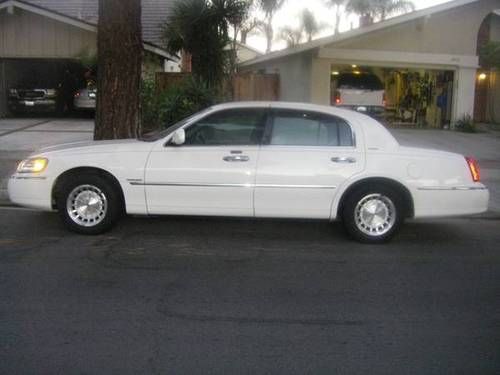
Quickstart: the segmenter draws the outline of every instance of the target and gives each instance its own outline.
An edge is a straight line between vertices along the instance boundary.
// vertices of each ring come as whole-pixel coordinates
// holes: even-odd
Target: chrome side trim
[[[270,184],[255,184],[257,185],[253,185],[257,188],[282,188],[301,189],[336,189],[336,186],[318,185],[290,185]]]
[[[225,187],[248,188],[279,188],[302,189],[336,189],[336,186],[316,185],[290,185],[268,184],[207,184],[185,183],[145,183],[133,181],[130,181],[130,184],[136,186],[164,186],[187,187]]]
[[[10,179],[21,180],[46,180],[47,178],[48,177],[34,176],[24,176],[14,175],[10,177],[12,178]]]
[[[207,184],[185,183],[154,183],[130,182],[131,185],[152,186],[166,186],[189,187],[236,187],[247,188],[255,186],[252,184]]]
[[[416,190],[425,191],[464,191],[483,190],[487,190],[487,188],[485,187],[469,187],[465,186],[447,187],[441,187],[438,186],[434,187],[421,187]]]

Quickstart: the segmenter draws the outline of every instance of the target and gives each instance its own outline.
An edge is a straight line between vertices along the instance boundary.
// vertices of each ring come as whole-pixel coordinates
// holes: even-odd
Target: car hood
[[[56,154],[99,153],[137,152],[145,152],[150,151],[154,144],[132,139],[126,139],[124,140],[91,141],[89,141],[68,143],[46,147],[38,151],[35,155],[48,154]]]

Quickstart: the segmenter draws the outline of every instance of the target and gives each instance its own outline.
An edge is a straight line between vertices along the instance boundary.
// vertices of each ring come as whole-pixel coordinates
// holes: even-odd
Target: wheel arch
[[[405,217],[410,218],[414,217],[415,208],[414,207],[414,199],[412,194],[408,188],[402,183],[392,178],[386,177],[367,177],[353,182],[343,191],[341,197],[338,199],[337,204],[334,208],[335,217],[338,218],[340,217],[347,197],[354,191],[362,186],[378,184],[388,186],[402,193],[404,204],[405,202]]]
[[[89,173],[93,173],[107,180],[113,184],[116,188],[119,193],[120,199],[123,207],[125,210],[125,199],[123,190],[121,185],[118,180],[113,174],[108,171],[98,167],[82,166],[84,167],[77,167],[69,169],[60,174],[56,179],[53,184],[51,194],[52,208],[57,210],[57,195],[59,192],[60,188],[66,179],[76,174]]]

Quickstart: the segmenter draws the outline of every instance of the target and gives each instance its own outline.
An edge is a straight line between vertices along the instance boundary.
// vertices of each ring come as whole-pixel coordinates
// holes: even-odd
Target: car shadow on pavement
[[[231,253],[249,251],[292,252],[302,251],[309,252],[354,251],[364,251],[374,249],[378,251],[419,249],[442,244],[448,247],[454,244],[458,247],[465,247],[476,239],[477,231],[463,229],[489,221],[466,219],[440,220],[428,222],[408,221],[391,242],[381,245],[365,245],[351,241],[347,236],[340,222],[331,223],[320,221],[297,220],[257,219],[190,217],[126,217],[110,232],[97,236],[84,236],[71,233],[64,228],[56,213],[26,211],[19,211],[9,220],[13,223],[4,229],[4,238],[30,238],[34,240],[44,238],[57,238],[62,241],[72,242],[77,237],[83,244],[96,243],[104,243],[111,238],[113,243],[131,247],[159,247],[165,251],[187,251],[188,253],[219,252]],[[21,228],[30,228],[29,235]]]

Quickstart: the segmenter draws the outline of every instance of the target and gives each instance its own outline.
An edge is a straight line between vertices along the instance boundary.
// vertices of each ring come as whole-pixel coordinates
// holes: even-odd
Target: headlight
[[[57,91],[54,89],[47,89],[46,91],[47,97],[51,97],[52,98],[57,96]]]
[[[20,173],[39,173],[45,170],[48,164],[48,159],[44,158],[32,158],[23,161],[18,165],[17,172]]]

